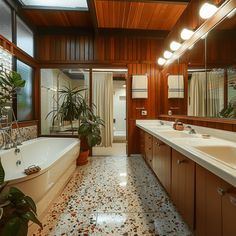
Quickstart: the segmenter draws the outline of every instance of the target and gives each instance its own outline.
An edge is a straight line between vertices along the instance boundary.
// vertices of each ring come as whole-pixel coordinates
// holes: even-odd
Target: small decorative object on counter
[[[31,174],[39,172],[41,169],[39,166],[31,165],[33,166],[29,166],[26,170],[25,168],[24,172],[26,175],[31,175]]]
[[[185,130],[184,129],[183,123],[181,122],[177,122],[176,126],[176,130],[181,131]]]
[[[171,116],[172,114],[172,110],[168,110],[168,115]]]

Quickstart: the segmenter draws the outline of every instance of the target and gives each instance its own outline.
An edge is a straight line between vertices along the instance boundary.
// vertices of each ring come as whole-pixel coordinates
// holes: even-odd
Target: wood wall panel
[[[128,154],[140,153],[139,134],[138,129],[135,125],[135,120],[140,119],[156,119],[158,116],[160,110],[159,103],[158,89],[157,88],[159,85],[159,77],[160,75],[159,70],[156,64],[149,64],[143,63],[141,64],[137,63],[128,64],[128,73],[127,90],[128,112],[128,140],[130,145],[128,145]],[[139,74],[148,74],[148,99],[132,99],[132,91],[131,93],[132,85],[132,75],[136,75]],[[141,110],[136,108],[144,108],[147,112],[146,116],[141,115]]]
[[[186,124],[190,124],[200,126],[211,128],[219,129],[228,131],[232,131],[236,132],[236,120],[219,119],[215,118],[194,117],[177,115],[172,116],[164,115],[160,115],[159,118],[164,120],[173,121],[176,119],[178,119],[184,123]]]
[[[160,100],[162,106],[161,107],[161,114],[168,114],[168,110],[171,110],[173,115],[187,115],[187,111],[188,93],[188,84],[187,65],[185,64],[178,64],[174,63],[164,68],[161,72],[161,78],[160,89],[161,93]],[[184,76],[184,98],[172,98],[168,99],[168,76],[171,75],[177,75],[179,74]]]
[[[143,62],[154,63],[156,60],[156,56],[160,51],[163,42],[161,39],[149,38],[144,38],[117,36],[96,36],[88,35],[90,36],[56,35],[39,35],[37,38],[37,58],[43,63],[79,63],[94,63],[98,62],[109,63],[114,62],[116,63],[123,62],[127,63],[132,62]]]

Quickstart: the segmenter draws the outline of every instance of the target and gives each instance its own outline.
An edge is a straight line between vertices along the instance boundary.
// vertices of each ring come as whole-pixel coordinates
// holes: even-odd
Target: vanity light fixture
[[[201,38],[201,39],[205,39],[207,37],[208,33],[208,32],[204,34]]]
[[[170,49],[173,51],[175,51],[179,49],[181,45],[181,44],[175,41],[172,41],[170,45]]]
[[[167,50],[165,50],[163,54],[164,58],[167,59],[171,58],[171,57],[173,53]]]
[[[215,5],[208,3],[204,3],[201,7],[199,13],[199,14],[202,19],[208,19],[215,14],[218,9]]]
[[[187,40],[191,38],[194,32],[195,31],[190,30],[186,28],[184,28],[181,32],[181,34],[180,35],[183,40]]]
[[[227,16],[228,18],[232,18],[236,13],[236,8],[234,8]]]
[[[165,64],[166,60],[163,58],[162,57],[158,58],[158,61],[157,61],[160,66],[161,64],[161,66]]]

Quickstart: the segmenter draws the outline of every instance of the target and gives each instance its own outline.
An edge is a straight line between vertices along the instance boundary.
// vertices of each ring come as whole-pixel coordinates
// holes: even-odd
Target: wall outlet
[[[142,110],[141,113],[141,115],[146,116],[147,114],[147,110]]]

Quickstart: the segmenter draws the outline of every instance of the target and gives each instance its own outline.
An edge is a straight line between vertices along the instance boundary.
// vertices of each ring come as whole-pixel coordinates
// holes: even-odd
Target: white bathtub
[[[46,210],[48,206],[59,192],[60,192],[68,181],[76,167],[76,158],[78,158],[80,146],[79,139],[71,138],[39,138],[24,142],[22,146],[18,146],[21,152],[15,155],[14,148],[7,150],[1,150],[0,153],[1,160],[5,171],[5,180],[9,181],[9,186],[14,186],[22,190],[27,195],[31,196],[36,203],[38,215],[40,218]],[[24,169],[31,165],[39,165],[42,171],[28,176],[24,174]],[[17,166],[16,163],[19,159],[22,163]]]

